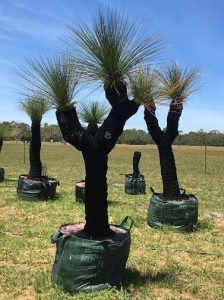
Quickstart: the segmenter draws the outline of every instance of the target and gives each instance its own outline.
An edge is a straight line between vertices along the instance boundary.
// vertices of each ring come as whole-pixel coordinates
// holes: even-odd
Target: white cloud
[[[35,13],[36,12],[32,9],[26,6],[22,5],[22,4],[15,1],[12,3],[19,8],[23,10],[27,11],[31,13]]]

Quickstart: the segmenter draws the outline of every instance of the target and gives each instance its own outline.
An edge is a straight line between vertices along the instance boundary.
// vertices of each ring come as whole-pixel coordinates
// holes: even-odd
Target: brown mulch
[[[94,236],[87,233],[84,229],[85,223],[78,223],[74,224],[71,224],[61,227],[60,232],[67,235],[85,239],[103,241],[107,240],[108,241],[123,241],[129,238],[130,235],[129,232],[121,228],[111,225],[110,224],[111,233],[107,235],[99,236]]]

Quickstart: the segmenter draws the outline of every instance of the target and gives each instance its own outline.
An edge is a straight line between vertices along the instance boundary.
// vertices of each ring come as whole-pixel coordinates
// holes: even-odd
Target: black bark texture
[[[41,139],[40,126],[40,122],[32,122],[31,129],[32,133],[31,138],[29,151],[30,167],[28,178],[34,180],[41,180],[41,178],[42,166],[40,157],[41,145]]]
[[[158,148],[160,161],[162,181],[163,185],[163,198],[170,200],[178,200],[180,194],[180,190],[177,175],[175,160],[172,148],[172,144],[175,139],[178,135],[178,131],[179,119],[181,115],[183,107],[182,104],[178,104],[171,102],[170,107],[167,118],[167,126],[165,131],[161,130],[158,123],[158,120],[155,114],[156,108],[154,104],[150,109],[145,108],[144,116],[147,126],[149,133],[152,137],[156,144]]]
[[[140,160],[141,156],[141,152],[139,151],[135,151],[133,157],[133,172],[132,177],[134,178],[138,178],[140,174],[139,165]]]
[[[56,111],[56,115],[58,123],[65,141],[69,143],[77,149],[82,152],[85,165],[86,176],[85,181],[85,216],[86,222],[85,227],[85,231],[93,235],[102,235],[111,233],[108,218],[107,187],[107,181],[108,155],[115,145],[123,130],[125,124],[128,119],[137,112],[139,107],[135,102],[128,99],[127,95],[126,86],[124,85],[114,88],[113,87],[107,88],[105,86],[106,97],[112,107],[107,117],[99,128],[89,125],[87,129],[83,128],[80,123],[75,107],[73,105],[65,107]]]

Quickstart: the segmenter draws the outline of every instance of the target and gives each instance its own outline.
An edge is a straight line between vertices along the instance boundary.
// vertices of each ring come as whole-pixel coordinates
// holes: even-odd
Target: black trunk
[[[177,200],[180,194],[180,190],[177,176],[175,160],[172,149],[172,144],[174,140],[178,135],[178,124],[182,111],[182,105],[178,104],[171,103],[169,112],[167,118],[167,128],[163,132],[159,126],[158,121],[155,115],[155,105],[149,109],[151,110],[145,109],[145,119],[147,126],[148,131],[154,140],[158,148],[160,161],[162,181],[163,183],[163,197],[166,199]]]
[[[107,153],[90,152],[90,153],[83,151],[82,153],[84,158],[86,175],[85,182],[85,206],[86,222],[85,229],[90,233],[99,235],[100,234],[109,232],[108,216],[107,211],[108,204],[107,203],[107,176],[106,178],[108,157]]]
[[[0,152],[1,152],[3,144],[3,140],[0,140]]]
[[[85,229],[88,233],[96,235],[102,235],[109,232],[110,228],[108,220],[107,203],[107,169],[108,155],[115,145],[118,138],[121,134],[126,121],[134,114],[137,112],[139,106],[133,101],[127,99],[125,85],[125,89],[121,89],[119,96],[116,90],[111,88],[106,90],[106,95],[108,100],[111,104],[112,108],[108,116],[100,127],[92,130],[92,126],[88,127],[86,131],[81,125],[78,118],[75,107],[70,106],[60,109],[56,112],[58,123],[65,141],[66,141],[82,152],[85,164],[86,175],[85,182],[85,208],[86,222]]]
[[[31,128],[32,132],[30,144],[29,153],[30,163],[29,178],[35,180],[40,180],[41,178],[42,165],[41,162],[40,158],[41,142],[40,126],[40,122],[33,122]]]
[[[139,163],[141,156],[141,152],[139,151],[135,151],[133,157],[133,172],[132,177],[134,178],[138,178],[140,174],[139,167]]]

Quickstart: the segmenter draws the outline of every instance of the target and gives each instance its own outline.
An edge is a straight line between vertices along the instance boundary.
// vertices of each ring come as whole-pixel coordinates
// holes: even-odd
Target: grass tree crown
[[[78,109],[78,114],[81,120],[86,123],[91,124],[98,124],[102,123],[109,111],[109,107],[104,103],[100,103],[96,101],[90,101],[86,102],[81,102],[78,106],[77,111]]]
[[[78,92],[77,86],[79,85],[80,76],[76,70],[74,64],[71,63],[69,55],[65,56],[61,55],[57,55],[57,56],[53,58],[43,57],[41,56],[37,58],[29,58],[25,59],[25,63],[21,63],[13,70],[12,79],[13,83],[17,85],[20,88],[16,92],[29,97],[35,95],[46,100],[51,106],[59,108],[68,105],[72,104],[75,96]]]
[[[160,85],[159,78],[157,71],[149,67],[138,67],[140,68],[136,68],[133,72],[129,73],[129,83],[128,85],[129,89],[129,93],[133,96],[135,101],[139,104],[149,108],[152,104],[153,106],[155,101],[159,102],[160,98],[160,96],[159,85]]]
[[[89,27],[85,22],[78,22],[76,26],[69,25],[69,33],[67,43],[73,51],[75,64],[82,74],[85,80],[90,81],[99,81],[106,87],[117,86],[121,82],[125,83],[128,73],[135,67],[153,58],[164,46],[161,36],[157,33],[149,35],[142,31],[142,27],[137,25],[135,21],[131,21],[130,18],[123,13],[118,13],[117,10],[111,9],[108,8],[106,14],[101,10],[98,11],[98,16],[93,19],[92,27]]]
[[[166,66],[157,74],[159,74],[160,84],[161,82],[160,88],[161,94],[164,99],[170,100],[174,104],[182,104],[187,101],[188,101],[191,95],[202,87],[197,85],[199,80],[203,75],[200,71],[200,68],[198,67],[191,69],[186,68],[184,69],[179,62],[174,62],[170,65]]]
[[[20,110],[24,111],[30,118],[33,123],[40,123],[42,119],[43,114],[50,110],[51,106],[50,105],[45,99],[32,96],[34,97],[29,97],[25,100],[21,100],[19,103],[19,106]]]

